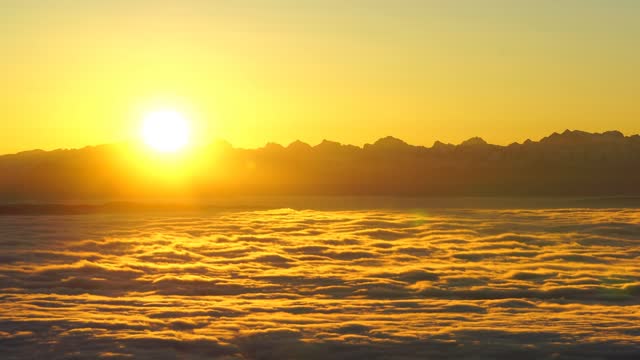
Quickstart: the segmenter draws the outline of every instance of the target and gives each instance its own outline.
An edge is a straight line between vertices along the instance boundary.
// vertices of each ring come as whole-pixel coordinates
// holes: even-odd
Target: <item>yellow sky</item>
[[[502,143],[540,137],[567,128],[594,131],[618,129],[628,134],[640,132],[640,68],[640,51],[635,43],[640,34],[640,3],[628,0],[458,1],[324,1],[140,1],[3,0],[0,15],[0,60],[2,65],[0,95],[0,154],[36,148],[77,147],[135,139],[145,112],[169,108],[182,112],[193,121],[198,144],[221,138],[239,147],[258,147],[271,140],[285,144],[298,139],[314,144],[325,138],[356,144],[371,142],[382,136],[394,135],[414,144],[431,144],[435,139],[454,143],[478,134],[490,142]]]

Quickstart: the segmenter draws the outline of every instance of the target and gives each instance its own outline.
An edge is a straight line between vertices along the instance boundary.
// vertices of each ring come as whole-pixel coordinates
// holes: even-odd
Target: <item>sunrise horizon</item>
[[[518,5],[492,0],[484,4],[466,0],[458,4],[404,0],[394,6],[365,2],[292,5],[289,0],[276,0],[235,4],[163,1],[157,7],[147,0],[129,4],[119,1],[108,5],[95,2],[31,5],[32,1],[10,1],[2,17],[7,28],[0,38],[7,77],[1,91],[0,154],[36,148],[62,148],[125,141],[138,135],[140,124],[148,113],[165,109],[177,111],[192,123],[194,143],[206,143],[213,137],[226,139],[240,147],[253,148],[270,141],[286,143],[298,138],[313,144],[327,137],[344,143],[362,144],[380,134],[392,134],[411,143],[430,143],[436,140],[455,144],[476,135],[496,144],[542,137],[563,128],[600,132],[612,128],[628,133],[640,133],[639,111],[636,100],[640,54],[632,44],[640,32],[635,16],[640,10],[633,2],[619,0],[609,5],[596,1],[541,2]]]
[[[640,1],[634,0],[236,0],[1,0],[0,11],[0,356],[1,360],[513,360],[640,360],[640,151]]]
[[[387,138],[391,138],[399,140],[411,146],[427,148],[432,148],[435,144],[454,145],[460,145],[470,140],[479,139],[489,145],[504,147],[515,145],[519,145],[531,142],[539,142],[554,135],[560,135],[570,133],[579,133],[593,135],[621,134],[622,137],[629,138],[640,136],[640,133],[626,132],[617,129],[605,128],[600,131],[587,131],[584,129],[573,129],[565,128],[556,130],[543,135],[538,138],[526,137],[522,140],[516,140],[499,143],[488,141],[483,136],[475,135],[463,139],[457,142],[452,142],[442,141],[436,136],[432,142],[414,143],[410,143],[401,137],[390,134],[383,134],[360,143],[353,143],[337,141],[335,138],[323,138],[316,142],[306,141],[300,138],[295,138],[284,142],[266,141],[253,147],[238,146],[228,139],[220,138],[214,138],[208,142],[196,144],[186,144],[185,147],[170,151],[178,153],[185,151],[189,152],[195,150],[202,149],[223,144],[228,145],[235,149],[255,150],[267,147],[271,145],[281,146],[286,148],[293,144],[300,143],[312,147],[316,147],[324,142],[336,143],[363,148],[367,145],[371,145],[380,140]],[[0,153],[0,156],[20,154],[24,152],[39,151],[49,152],[63,150],[77,150],[90,147],[115,146],[126,146],[142,148],[148,148],[147,150],[154,151],[153,147],[147,143],[143,136],[139,135],[137,137],[119,141],[103,143],[81,145],[76,147],[38,148],[24,149],[14,152],[4,153]],[[162,153],[168,151],[158,150],[154,150]]]

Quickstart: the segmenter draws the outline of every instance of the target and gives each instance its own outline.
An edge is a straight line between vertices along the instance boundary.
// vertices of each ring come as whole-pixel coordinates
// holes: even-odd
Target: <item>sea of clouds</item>
[[[640,359],[640,210],[623,209],[380,211],[322,211],[281,209],[270,211],[187,213],[179,215],[143,214],[109,214],[49,216],[0,216],[0,353],[3,359],[128,359],[433,359],[456,358],[493,359]]]

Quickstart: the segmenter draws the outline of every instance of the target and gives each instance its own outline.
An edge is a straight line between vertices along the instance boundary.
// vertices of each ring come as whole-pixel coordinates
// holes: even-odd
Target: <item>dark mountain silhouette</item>
[[[360,147],[325,140],[314,147],[297,140],[287,146],[271,143],[260,149],[237,149],[225,142],[219,142],[198,150],[183,159],[164,160],[156,155],[143,155],[139,149],[125,145],[105,145],[75,149],[47,151],[36,150],[0,156],[0,198],[5,201],[68,199],[99,199],[148,197],[161,198],[183,195],[202,197],[232,194],[251,195],[376,195],[439,196],[640,196],[640,135],[626,136],[617,131],[594,133],[567,130],[561,133],[554,133],[536,142],[530,140],[505,146],[491,145],[476,136],[457,145],[435,142],[432,147],[414,146],[394,137],[386,137]],[[179,179],[166,180],[167,175],[178,175]],[[149,170],[149,163],[154,164],[153,170]]]
[[[461,146],[485,146],[489,144],[483,139],[479,137],[473,137],[465,141],[464,141],[459,145]]]

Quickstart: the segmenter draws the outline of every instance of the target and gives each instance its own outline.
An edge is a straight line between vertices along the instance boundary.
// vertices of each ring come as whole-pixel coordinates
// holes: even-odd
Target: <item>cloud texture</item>
[[[640,352],[640,212],[636,210],[456,210],[419,212],[401,211],[300,211],[285,209],[269,211],[231,212],[172,215],[0,216],[0,351],[5,359],[109,358],[194,359],[407,359],[472,358],[634,359]]]

